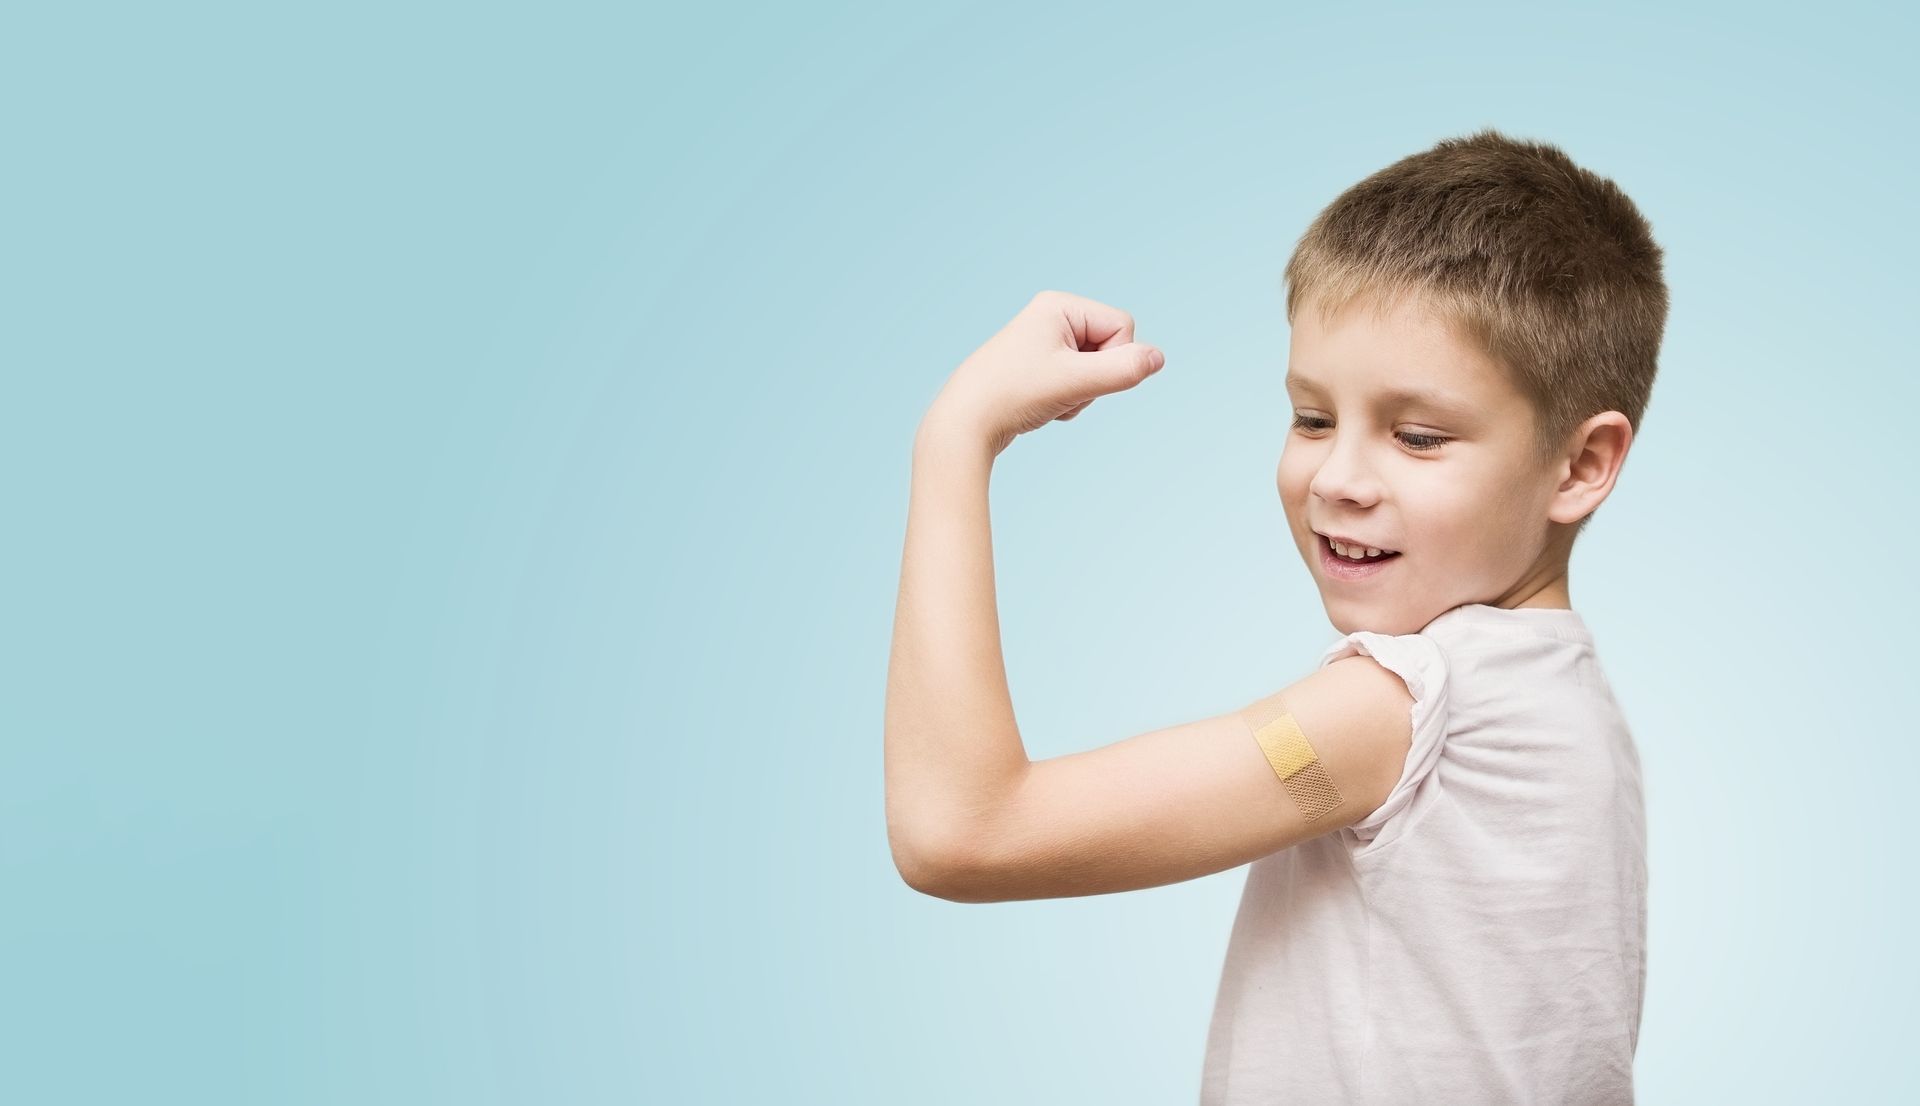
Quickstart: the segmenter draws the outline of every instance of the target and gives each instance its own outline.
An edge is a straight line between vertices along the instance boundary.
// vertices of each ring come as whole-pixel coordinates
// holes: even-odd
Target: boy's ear
[[[1556,491],[1549,514],[1553,521],[1565,524],[1575,523],[1591,514],[1612,491],[1633,439],[1633,430],[1625,415],[1617,411],[1605,411],[1588,418],[1570,437],[1566,474]]]

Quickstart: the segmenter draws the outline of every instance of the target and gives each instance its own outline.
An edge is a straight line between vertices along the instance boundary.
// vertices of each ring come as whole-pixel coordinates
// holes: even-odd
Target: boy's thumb
[[[1132,342],[1107,349],[1080,354],[1081,363],[1089,372],[1115,387],[1128,387],[1157,371],[1165,364],[1165,354],[1157,348],[1144,343]]]

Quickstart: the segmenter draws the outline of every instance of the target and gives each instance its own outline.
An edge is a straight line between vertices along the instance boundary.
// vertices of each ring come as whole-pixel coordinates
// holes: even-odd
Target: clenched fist
[[[982,437],[997,455],[1017,436],[1053,421],[1071,419],[1101,395],[1131,388],[1164,366],[1165,355],[1155,347],[1134,340],[1134,320],[1126,311],[1083,297],[1056,291],[1041,291],[995,335],[960,364],[923,417],[922,430],[931,424]]]

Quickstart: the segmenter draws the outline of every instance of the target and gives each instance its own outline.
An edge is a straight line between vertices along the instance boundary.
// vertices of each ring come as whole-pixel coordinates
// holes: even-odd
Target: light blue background
[[[1281,269],[1308,220],[1348,184],[1402,156],[1484,125],[1555,143],[1632,194],[1667,251],[1672,311],[1655,398],[1621,481],[1577,550],[1571,584],[1643,750],[1652,838],[1650,975],[1637,1069],[1645,1103],[1887,1101],[1914,1096],[1911,811],[1913,623],[1914,260],[1912,19],[1888,6],[1174,5],[738,8],[198,4],[46,7],[10,14],[0,41],[6,144],[4,261],[5,687],[0,714],[0,1099],[16,1103],[1192,1102],[1207,1022],[1244,869],[1146,892],[1047,902],[962,906],[914,894],[891,868],[882,818],[882,701],[914,423],[951,368],[1043,287],[1125,306],[1170,362],[1152,381],[1014,443],[993,483],[999,603],[1011,685],[1030,754],[1056,756],[1236,706],[1301,676],[1334,634],[1287,538],[1272,479],[1286,421]]]

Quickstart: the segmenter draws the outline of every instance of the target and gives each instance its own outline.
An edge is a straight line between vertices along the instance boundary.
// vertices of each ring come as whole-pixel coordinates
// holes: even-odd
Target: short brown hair
[[[1461,335],[1503,364],[1535,410],[1535,458],[1543,464],[1559,453],[1578,424],[1602,410],[1621,411],[1637,435],[1654,381],[1669,301],[1662,273],[1662,253],[1645,218],[1615,182],[1580,167],[1555,145],[1515,139],[1488,127],[1402,159],[1350,186],[1320,213],[1301,237],[1285,271],[1287,320],[1306,302],[1315,303],[1325,321],[1357,297],[1384,308],[1408,293],[1429,304]]]

